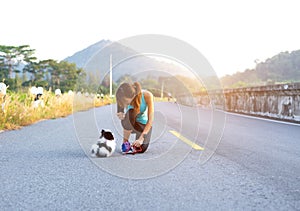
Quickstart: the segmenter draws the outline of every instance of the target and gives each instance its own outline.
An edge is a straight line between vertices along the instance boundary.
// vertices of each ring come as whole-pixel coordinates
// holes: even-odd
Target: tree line
[[[54,90],[58,88],[63,92],[67,92],[69,90],[78,91],[99,92],[106,94],[109,90],[98,82],[92,80],[96,77],[90,74],[87,74],[83,68],[77,68],[75,63],[70,63],[66,61],[58,61],[51,59],[43,60],[39,60],[34,56],[35,50],[28,45],[14,46],[0,45],[0,82],[5,81],[11,91],[21,91],[33,86],[41,86],[46,89],[50,89]]]

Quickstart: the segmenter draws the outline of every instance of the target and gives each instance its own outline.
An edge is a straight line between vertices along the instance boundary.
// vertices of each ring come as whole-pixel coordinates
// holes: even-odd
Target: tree
[[[17,75],[22,71],[20,69],[22,65],[21,64],[31,63],[29,62],[36,60],[36,59],[33,55],[35,50],[31,49],[29,45],[14,46],[10,46],[0,45],[0,80],[6,79],[6,83],[9,85],[11,90],[17,90],[21,88],[22,79]]]
[[[19,71],[21,70],[17,69],[21,62],[28,63],[36,59],[33,55],[35,50],[31,49],[29,45],[14,46],[10,46],[0,45],[0,71],[1,73],[0,77],[5,78],[12,78],[12,73],[15,72],[21,72]]]
[[[81,68],[77,68],[75,63],[69,63],[65,61],[61,61],[59,64],[59,66],[61,74],[59,78],[60,78],[60,87],[62,91],[75,90],[76,87],[78,82],[79,76],[84,73],[84,70]]]
[[[31,62],[26,65],[23,69],[23,72],[26,72],[31,73],[32,76],[30,80],[22,84],[25,85],[30,85],[39,86],[48,87],[49,85],[48,81],[45,80],[45,75],[46,73],[49,69],[49,60],[41,60],[43,61],[35,62]]]
[[[89,72],[88,75],[87,81],[88,85],[88,89],[87,91],[91,93],[94,92],[94,93],[98,91],[100,83],[100,77],[99,72],[94,72],[96,73]]]

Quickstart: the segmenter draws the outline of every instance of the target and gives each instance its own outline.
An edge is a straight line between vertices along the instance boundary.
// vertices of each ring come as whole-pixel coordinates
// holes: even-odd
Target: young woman
[[[146,151],[148,147],[151,138],[152,126],[154,114],[153,95],[151,92],[141,89],[141,85],[137,82],[133,83],[135,84],[124,83],[120,85],[116,92],[116,97],[118,109],[117,111],[117,115],[121,122],[123,129],[123,136],[122,153],[142,153]],[[133,143],[131,148],[129,141],[128,141],[131,133],[136,133],[136,139]]]

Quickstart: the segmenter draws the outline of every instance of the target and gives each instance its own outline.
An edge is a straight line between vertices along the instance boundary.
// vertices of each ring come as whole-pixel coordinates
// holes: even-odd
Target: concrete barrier
[[[206,91],[195,93],[191,96],[181,95],[177,96],[178,103],[180,103],[191,106],[211,107],[225,110],[225,111],[265,117],[270,118],[281,119],[300,122],[300,83],[294,83],[292,84],[285,84],[264,86],[244,88],[230,89]]]

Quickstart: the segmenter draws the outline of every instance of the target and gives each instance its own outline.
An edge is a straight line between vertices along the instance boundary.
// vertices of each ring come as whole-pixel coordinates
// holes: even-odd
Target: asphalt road
[[[151,143],[147,153],[139,155],[121,156],[119,147],[111,158],[91,158],[88,153],[90,145],[96,141],[100,128],[108,128],[113,130],[119,146],[121,142],[121,126],[115,115],[115,106],[107,106],[75,114],[65,118],[43,121],[19,130],[0,133],[0,210],[166,210],[300,210],[300,126],[268,121],[203,109],[191,108],[171,103],[157,103]],[[196,150],[182,141],[183,137],[197,143],[205,150]],[[170,133],[172,129],[183,136],[178,138]]]

